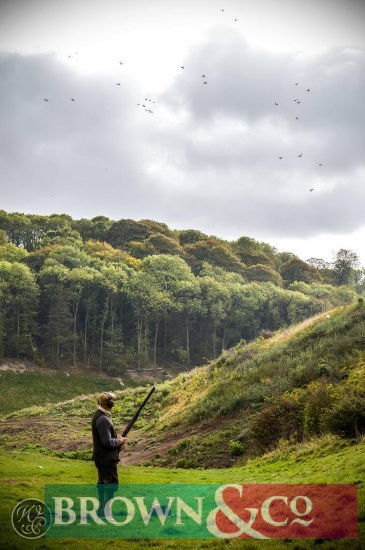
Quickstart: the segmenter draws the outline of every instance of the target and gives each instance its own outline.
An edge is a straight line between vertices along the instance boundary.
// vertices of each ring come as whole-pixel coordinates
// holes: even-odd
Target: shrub
[[[325,432],[326,428],[324,418],[333,401],[333,385],[323,380],[311,382],[305,392],[305,402],[303,424],[304,422],[304,435],[309,438],[314,436],[318,436]]]
[[[332,408],[325,413],[324,418],[325,423],[328,430],[343,437],[353,438],[365,434],[365,398],[360,392],[346,384],[339,388]]]
[[[178,459],[175,465],[176,468],[189,469],[196,468],[199,466],[198,462],[193,459],[190,459],[183,457],[179,459]]]
[[[229,443],[228,448],[230,456],[233,457],[241,456],[245,452],[245,448],[241,443],[237,441],[231,440]]]
[[[247,436],[252,449],[257,452],[263,452],[274,449],[280,439],[300,441],[303,437],[303,412],[304,406],[300,398],[301,394],[297,392],[276,397],[266,404],[263,407],[257,414],[253,415],[248,429]]]

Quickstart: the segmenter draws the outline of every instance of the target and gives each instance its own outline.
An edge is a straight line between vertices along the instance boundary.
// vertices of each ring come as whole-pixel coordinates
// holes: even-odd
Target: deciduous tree
[[[354,282],[355,273],[355,269],[359,267],[359,258],[357,254],[353,251],[348,249],[340,249],[334,256],[333,270],[335,274],[335,280],[338,285],[345,285],[350,284]]]

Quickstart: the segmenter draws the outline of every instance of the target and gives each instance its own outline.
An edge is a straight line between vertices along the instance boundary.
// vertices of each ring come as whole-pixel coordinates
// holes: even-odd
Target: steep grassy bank
[[[274,449],[282,442],[299,443],[326,433],[331,433],[347,439],[356,438],[365,433],[365,308],[361,302],[351,307],[341,308],[286,331],[282,331],[270,339],[259,339],[250,344],[238,346],[233,350],[224,354],[214,363],[189,375],[180,375],[170,386],[161,388],[161,415],[147,426],[146,433],[156,432],[157,437],[162,437],[164,432],[173,433],[185,433],[185,437],[159,462],[165,465],[176,465],[175,455],[181,467],[183,459],[189,460],[188,467],[204,464],[211,466],[219,465],[210,463],[209,448],[221,449],[224,444],[226,460],[222,465],[231,465],[238,457],[249,458]]]

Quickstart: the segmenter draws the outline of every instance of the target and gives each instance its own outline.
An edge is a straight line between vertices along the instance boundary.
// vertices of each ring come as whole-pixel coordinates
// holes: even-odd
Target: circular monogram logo
[[[28,539],[34,539],[42,537],[50,526],[47,522],[46,517],[46,512],[50,514],[48,507],[41,501],[37,499],[26,499],[19,502],[14,508],[12,512],[11,519],[12,525],[17,534]]]

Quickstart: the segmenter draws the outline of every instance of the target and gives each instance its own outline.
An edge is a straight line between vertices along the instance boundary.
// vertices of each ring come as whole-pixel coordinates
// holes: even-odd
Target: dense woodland
[[[174,364],[184,368],[203,363],[243,340],[248,341],[336,306],[353,302],[365,291],[364,269],[359,267],[358,257],[353,251],[342,249],[335,253],[331,265],[315,257],[304,262],[290,252],[279,252],[269,244],[244,236],[232,242],[209,236],[197,230],[171,230],[164,224],[149,220],[136,221],[125,219],[115,221],[103,216],[87,219],[74,220],[66,214],[45,216],[0,211],[0,357],[30,359],[41,365],[57,368],[64,366],[93,367],[110,374],[120,374],[126,369],[141,369]]]

